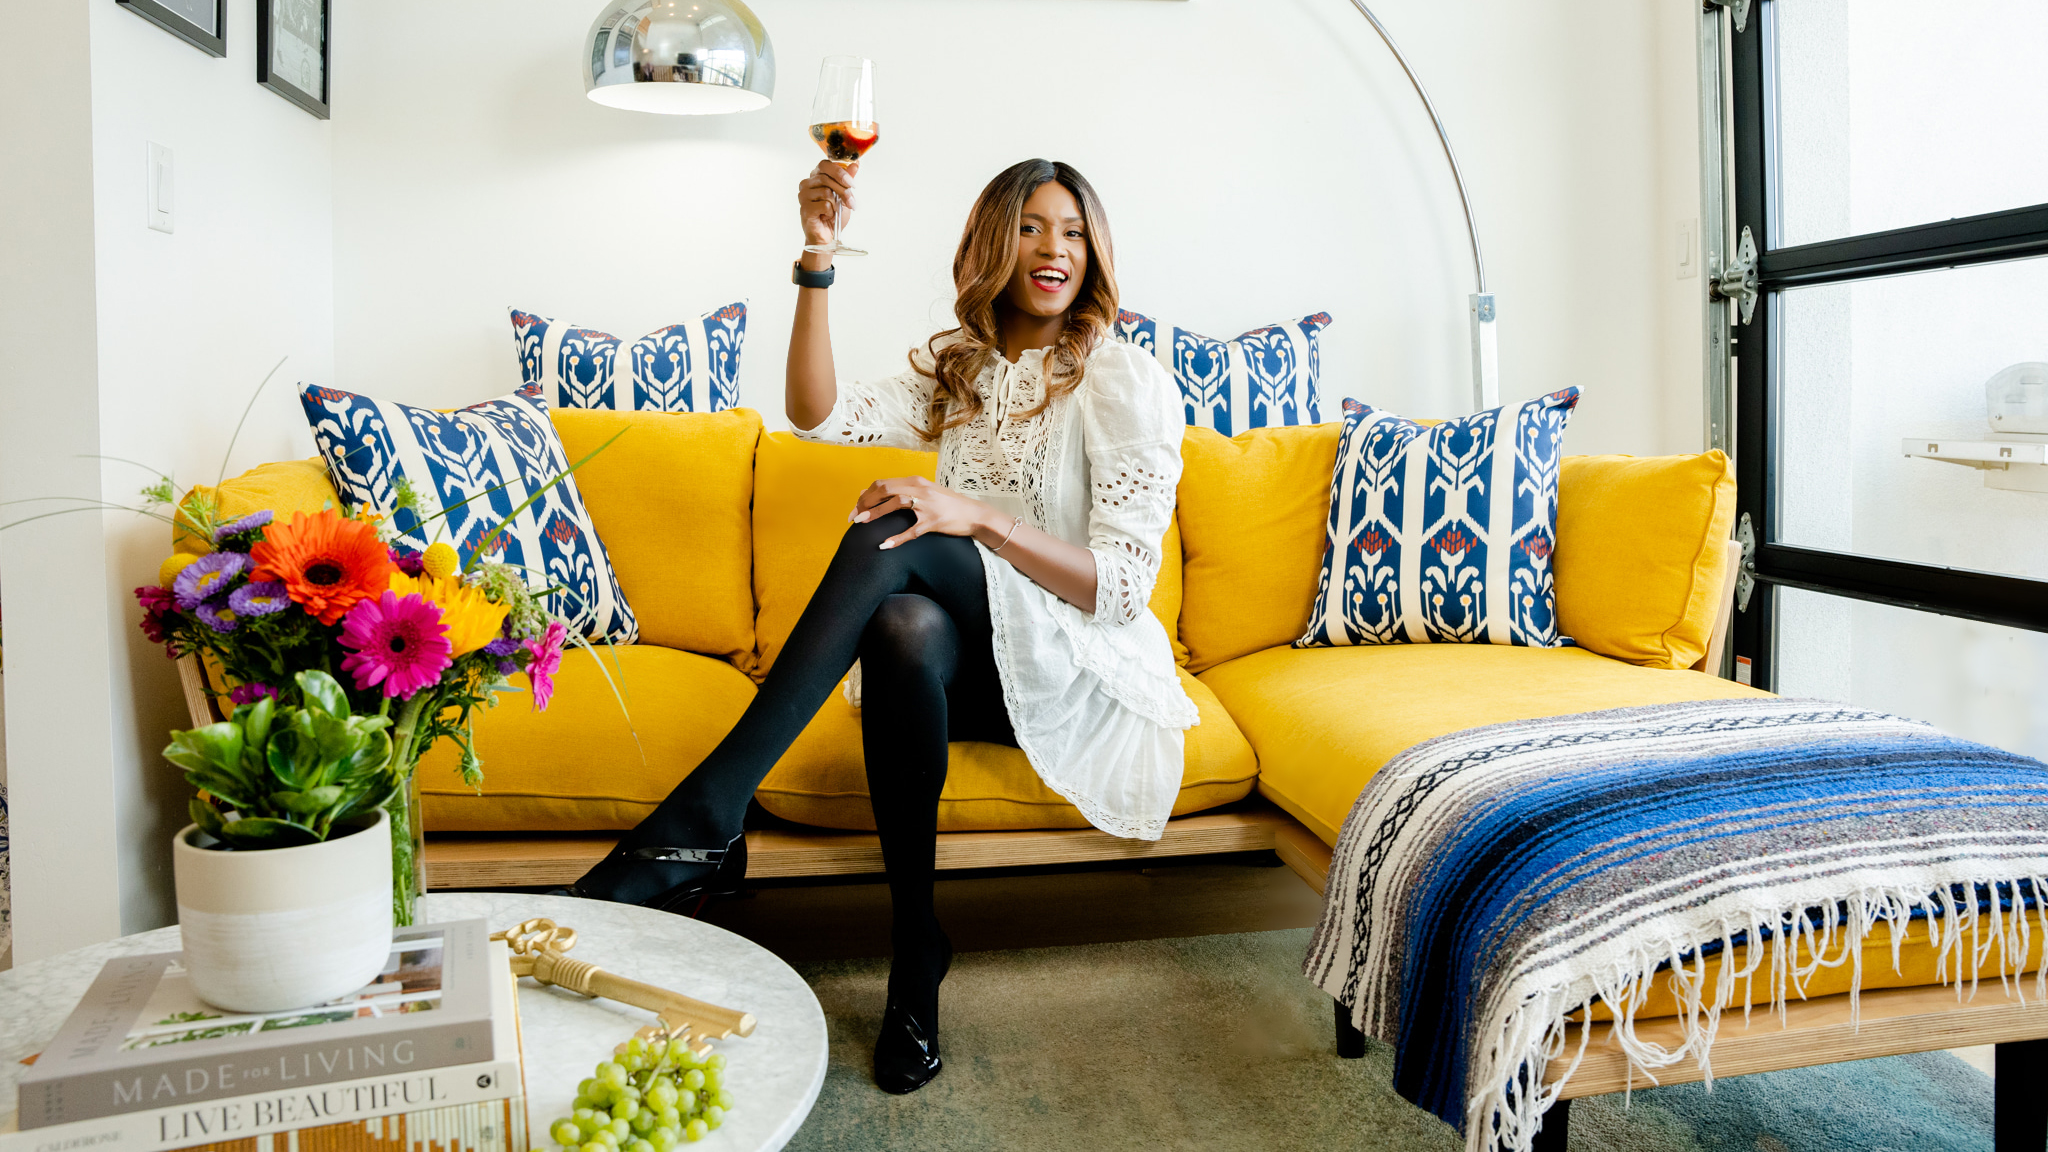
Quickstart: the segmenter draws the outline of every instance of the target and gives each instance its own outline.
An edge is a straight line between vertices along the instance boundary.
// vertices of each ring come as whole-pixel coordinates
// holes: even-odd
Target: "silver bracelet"
[[[1011,541],[1022,522],[1021,516],[1013,517],[1013,523],[1009,532],[1001,543],[991,550],[991,554],[999,554],[1002,550]]]

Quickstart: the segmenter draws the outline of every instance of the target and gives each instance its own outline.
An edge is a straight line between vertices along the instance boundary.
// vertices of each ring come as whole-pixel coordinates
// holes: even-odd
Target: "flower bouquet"
[[[444,736],[460,745],[462,777],[474,787],[482,780],[472,737],[473,716],[512,690],[511,675],[526,672],[536,710],[547,708],[569,631],[514,566],[491,562],[488,536],[466,565],[445,541],[415,553],[390,543],[390,513],[322,511],[281,519],[266,510],[221,523],[209,496],[194,493],[181,506],[179,524],[209,550],[173,553],[160,568],[158,585],[136,588],[144,633],[173,657],[196,656],[226,685],[238,718],[245,707],[266,701],[280,709],[308,707],[303,684],[334,683],[346,698],[343,713],[389,720],[389,757],[380,765],[392,827],[394,920],[409,925],[420,888],[421,829],[413,773],[421,754]],[[326,839],[321,807],[310,794],[298,802],[304,808],[245,813],[238,799],[199,784],[202,794],[191,803],[194,822],[234,847],[283,847]],[[210,730],[173,733],[172,752]],[[400,485],[399,507],[413,507],[410,493]]]

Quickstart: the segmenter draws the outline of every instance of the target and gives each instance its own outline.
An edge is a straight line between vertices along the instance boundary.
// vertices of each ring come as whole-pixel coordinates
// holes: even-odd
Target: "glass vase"
[[[391,824],[392,906],[394,926],[414,925],[419,897],[424,894],[424,845],[420,793],[415,770],[408,764],[403,784],[385,804]]]

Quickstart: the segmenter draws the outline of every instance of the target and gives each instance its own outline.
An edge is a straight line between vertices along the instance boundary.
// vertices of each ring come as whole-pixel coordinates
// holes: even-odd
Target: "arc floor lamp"
[[[1399,64],[1427,112],[1437,134],[1460,197],[1470,241],[1476,286],[1469,298],[1473,400],[1477,411],[1499,406],[1496,299],[1487,286],[1485,267],[1473,209],[1455,152],[1440,117],[1422,82],[1387,30],[1363,0],[1349,1],[1372,27]]]

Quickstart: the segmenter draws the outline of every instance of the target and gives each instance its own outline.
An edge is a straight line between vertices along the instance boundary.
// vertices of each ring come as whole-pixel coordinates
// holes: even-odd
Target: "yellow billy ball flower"
[[[398,571],[390,579],[390,589],[400,596],[416,594],[440,607],[451,649],[451,658],[458,658],[483,647],[499,637],[508,606],[492,602],[482,589],[463,583],[459,577],[436,579],[428,577],[415,578]]]
[[[158,574],[159,586],[166,590],[170,590],[177,576],[188,566],[199,559],[198,555],[187,553],[173,553],[161,563]]]
[[[444,541],[431,544],[424,552],[422,558],[423,569],[426,576],[436,579],[443,579],[457,575],[460,569],[459,555],[453,547]]]

